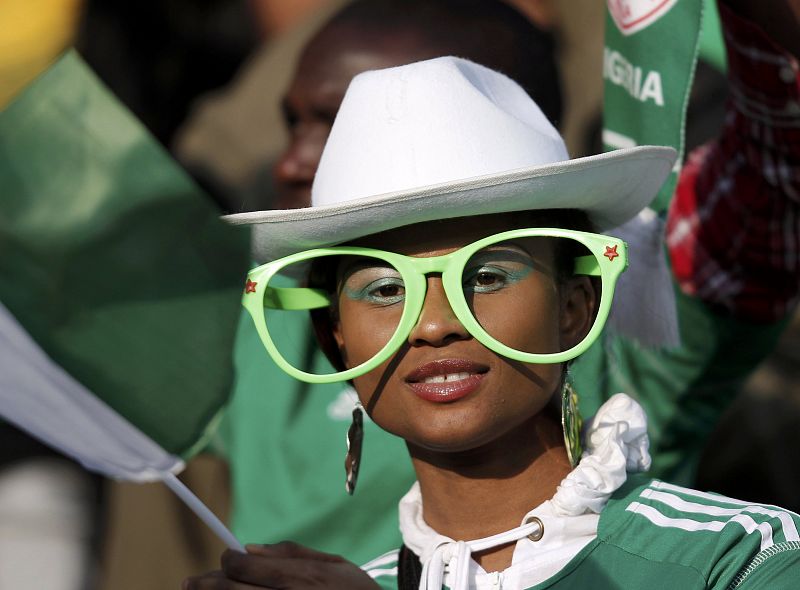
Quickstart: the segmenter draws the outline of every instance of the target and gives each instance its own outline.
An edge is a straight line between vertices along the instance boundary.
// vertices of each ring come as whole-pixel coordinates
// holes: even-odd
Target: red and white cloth
[[[728,54],[730,97],[724,128],[720,137],[690,154],[679,180],[667,220],[667,241],[675,277],[684,292],[740,319],[758,322],[776,321],[790,312],[800,297],[800,65],[796,58],[771,41],[759,27],[737,17],[720,5]]]

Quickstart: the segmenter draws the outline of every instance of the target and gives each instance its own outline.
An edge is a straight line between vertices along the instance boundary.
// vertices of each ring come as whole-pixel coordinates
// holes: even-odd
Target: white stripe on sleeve
[[[726,521],[698,521],[687,518],[674,518],[666,516],[653,507],[633,501],[625,510],[641,515],[657,526],[664,528],[673,528],[692,532],[697,531],[707,531],[720,532],[728,523],[735,522],[744,528],[748,534],[758,531],[761,537],[760,551],[762,551],[774,544],[772,537],[772,527],[767,523],[756,523],[750,516],[739,514]]]

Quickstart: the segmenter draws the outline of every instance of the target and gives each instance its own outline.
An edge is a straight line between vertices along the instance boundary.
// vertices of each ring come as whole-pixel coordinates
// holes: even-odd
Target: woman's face
[[[427,276],[427,291],[420,316],[402,348],[388,361],[354,381],[363,406],[378,425],[413,444],[430,450],[463,451],[477,448],[505,434],[543,410],[561,383],[562,365],[527,364],[507,359],[485,347],[468,333],[453,313],[438,275]],[[476,284],[474,300],[470,301],[483,326],[497,339],[517,349],[534,352],[554,352],[572,347],[590,330],[596,298],[590,281],[584,277],[558,281],[554,265],[553,243],[545,241],[513,243],[508,250],[513,260],[531,259],[528,271],[518,273],[515,297],[486,296],[481,293],[494,292],[493,278],[479,275],[469,280]],[[520,225],[519,215],[504,214],[419,224],[370,236],[357,244],[418,257],[428,257],[444,255],[485,236],[530,224]],[[334,327],[334,336],[347,368],[360,365],[380,350],[398,323],[391,305],[379,305],[372,312],[352,294],[349,285],[361,270],[339,267],[339,310]],[[390,303],[398,295],[396,284],[382,286],[381,296]]]

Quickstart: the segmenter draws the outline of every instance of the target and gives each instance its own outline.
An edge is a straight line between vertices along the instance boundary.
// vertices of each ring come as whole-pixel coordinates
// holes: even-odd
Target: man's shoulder
[[[800,516],[778,507],[754,503],[682,487],[657,480],[637,480],[625,485],[614,496],[601,516],[598,533],[601,542],[650,561],[692,569],[705,579],[709,588],[735,587],[759,571],[774,569],[780,563],[800,564]]]

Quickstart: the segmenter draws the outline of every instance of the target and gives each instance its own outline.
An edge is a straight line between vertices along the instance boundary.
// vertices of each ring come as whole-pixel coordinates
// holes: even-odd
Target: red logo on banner
[[[637,32],[657,21],[663,16],[676,4],[677,0],[608,0],[608,9],[615,23],[622,34],[627,36]]]
[[[249,279],[247,279],[245,290],[245,293],[255,293],[257,284],[257,282],[254,282]]]

